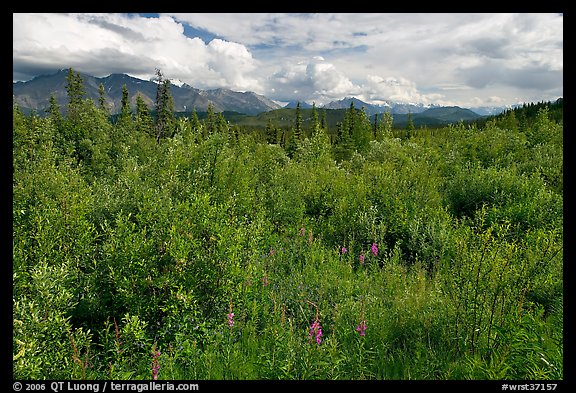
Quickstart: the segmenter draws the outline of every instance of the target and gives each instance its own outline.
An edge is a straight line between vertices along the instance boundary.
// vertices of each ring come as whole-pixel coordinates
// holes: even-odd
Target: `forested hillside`
[[[342,121],[330,127],[320,111],[310,108],[310,119],[304,123],[300,109],[294,110],[290,130],[282,132],[272,123],[262,132],[230,123],[211,108],[202,120],[196,113],[176,118],[168,83],[159,83],[153,118],[142,99],[134,112],[125,100],[120,116],[112,122],[104,101],[86,100],[82,78],[71,69],[67,78],[68,104],[65,116],[53,99],[49,116],[26,115],[13,106],[13,370],[14,379],[124,379],[192,380],[215,379],[466,379],[563,380],[563,124],[545,104],[526,117],[529,121],[511,124],[508,117],[494,118],[481,125],[461,123],[431,130],[409,127],[393,130],[391,115],[371,120],[362,111],[346,110]]]

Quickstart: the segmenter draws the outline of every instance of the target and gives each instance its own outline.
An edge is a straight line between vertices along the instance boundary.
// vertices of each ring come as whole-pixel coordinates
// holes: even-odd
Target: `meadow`
[[[154,119],[145,113],[129,114],[112,123],[105,111],[84,100],[63,115],[53,111],[49,116],[27,115],[13,107],[13,375],[14,379],[163,380],[501,380],[563,380],[563,124],[551,117],[545,104],[527,121],[519,122],[511,115],[478,125],[459,123],[431,130],[391,130],[333,144],[315,121],[313,131],[305,131],[287,147],[256,133],[207,119],[180,118],[172,123],[173,133],[160,139],[153,133]]]

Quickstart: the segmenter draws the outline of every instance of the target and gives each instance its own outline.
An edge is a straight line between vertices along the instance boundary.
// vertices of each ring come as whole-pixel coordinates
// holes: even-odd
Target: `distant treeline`
[[[515,128],[524,128],[532,125],[536,118],[539,110],[547,107],[548,111],[549,119],[559,124],[563,123],[563,98],[560,98],[553,102],[549,101],[545,102],[543,101],[535,103],[525,103],[521,106],[515,107],[507,110],[497,115],[491,116],[477,120],[474,123],[481,127],[485,125],[487,121],[496,121],[497,126],[505,122],[507,126],[510,125],[515,126]],[[513,124],[507,124],[511,122]]]

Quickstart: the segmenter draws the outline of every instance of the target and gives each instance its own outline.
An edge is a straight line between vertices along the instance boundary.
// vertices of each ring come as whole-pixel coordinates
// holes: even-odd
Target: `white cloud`
[[[380,103],[387,100],[403,102],[407,102],[429,104],[441,99],[444,95],[436,93],[428,94],[423,94],[419,92],[415,83],[405,78],[387,77],[386,78],[376,75],[367,75],[366,82],[362,87],[363,95],[368,101]]]
[[[283,66],[272,75],[268,82],[269,89],[274,91],[276,97],[282,97],[281,100],[300,100],[320,104],[329,102],[347,96],[355,95],[360,93],[360,87],[356,85],[343,73],[336,69],[334,65],[322,61],[317,57],[310,60],[300,60],[295,64],[288,64]]]
[[[198,38],[189,38],[184,35],[184,27],[170,17],[148,18],[115,14],[14,14],[13,59],[15,64],[33,74],[41,70],[69,68],[103,77],[113,72],[122,72],[147,79],[154,75],[155,68],[160,68],[166,77],[181,80],[195,87],[206,88],[224,87],[239,90],[250,90],[261,92],[260,83],[251,74],[257,67],[257,63],[243,44],[221,40],[213,40],[207,44]]]
[[[70,67],[100,76],[121,71],[144,79],[153,76],[154,68],[161,68],[166,77],[178,79],[198,88],[226,87],[237,90],[251,90],[281,101],[296,99],[319,102],[354,95],[367,100],[393,100],[464,103],[478,98],[490,101],[493,96],[506,101],[561,96],[563,92],[563,16],[556,14],[462,14],[452,13],[416,14],[344,13],[293,14],[259,13],[246,14],[206,13],[160,15],[159,19],[120,14],[14,14],[13,60],[14,78],[59,68]],[[183,23],[208,32],[207,36],[217,37],[209,42],[186,36]]]

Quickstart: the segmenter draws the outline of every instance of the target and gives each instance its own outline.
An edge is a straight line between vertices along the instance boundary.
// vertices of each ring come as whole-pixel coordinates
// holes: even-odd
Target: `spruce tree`
[[[106,102],[104,85],[101,83],[100,82],[99,89],[99,107],[107,116],[108,114],[108,110],[106,106]]]
[[[216,122],[215,120],[216,126],[216,131],[224,135],[228,135],[229,129],[229,124],[227,120],[225,118],[222,112],[218,112],[216,116]]]
[[[200,121],[195,107],[193,109],[190,116],[190,120],[191,129],[192,133],[196,136],[194,141],[198,142],[201,139],[202,135],[203,126]]]
[[[68,107],[67,116],[69,119],[73,119],[77,118],[82,110],[83,101],[86,93],[82,77],[71,68],[70,67],[66,79],[67,83],[66,88],[69,100]]]
[[[313,138],[319,132],[320,126],[318,115],[315,104],[315,102],[313,102],[311,114],[311,123],[312,121],[311,130],[311,137]]]
[[[205,120],[205,127],[206,133],[205,137],[208,137],[213,134],[216,130],[216,116],[214,111],[214,107],[212,103],[213,102],[209,102],[207,109],[207,116]]]
[[[274,126],[271,118],[269,118],[267,124],[265,131],[265,135],[266,137],[267,143],[272,144],[276,143],[277,138],[276,134],[277,132],[275,127]]]
[[[412,114],[409,110],[407,117],[406,131],[407,135],[408,138],[412,137],[414,133],[415,127],[413,121]]]
[[[49,103],[49,107],[47,110],[47,114],[48,112],[49,116],[57,127],[61,127],[63,120],[62,114],[61,113],[60,108],[54,95],[55,94],[51,94],[50,96]]]
[[[174,107],[174,103],[173,98],[170,92],[170,88],[171,84],[169,80],[163,78],[163,76],[160,70],[156,68],[156,78],[158,86],[157,88],[156,103],[156,110],[157,114],[156,125],[156,139],[158,143],[162,137],[172,136],[173,127],[175,122]]]
[[[121,111],[121,120],[125,121],[126,120],[130,120],[131,118],[131,111],[129,97],[129,93],[126,85],[125,83],[122,87]]]
[[[311,138],[312,152],[316,160],[324,158],[332,158],[332,152],[330,146],[330,142],[326,131],[322,124],[325,124],[325,112],[323,112],[324,122],[318,122],[318,116],[316,108],[313,102],[312,113],[312,133]]]
[[[326,134],[328,134],[328,126],[326,118],[326,111],[324,108],[321,113],[320,124],[320,128],[324,130],[325,130]]]
[[[302,137],[302,125],[303,121],[302,118],[300,102],[298,100],[295,112],[295,123],[294,130],[293,134],[295,143],[297,144],[301,141]]]
[[[151,136],[154,135],[154,123],[152,118],[149,112],[149,109],[144,100],[139,93],[136,98],[136,131],[147,134]]]

